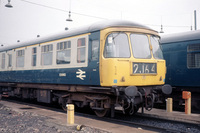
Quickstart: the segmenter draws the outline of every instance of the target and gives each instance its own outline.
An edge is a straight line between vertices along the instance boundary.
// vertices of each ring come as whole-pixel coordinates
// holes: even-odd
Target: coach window
[[[59,64],[69,64],[70,63],[71,53],[71,41],[67,41],[63,42],[57,43],[57,56],[56,63]]]
[[[150,47],[149,43],[148,38],[146,35],[140,34],[132,34],[130,35],[131,43],[132,47],[133,55],[135,58],[147,59],[151,58]]]
[[[5,69],[5,53],[3,53],[2,56],[2,61],[1,68],[4,69]]]
[[[8,67],[12,67],[12,54],[8,54]]]
[[[49,44],[51,45],[46,45],[41,47],[41,54],[42,52],[41,57],[41,65],[43,66],[48,65],[52,65],[52,61],[53,51],[53,44]]]
[[[36,66],[37,54],[37,48],[35,47],[33,48],[32,49],[32,66]]]
[[[86,49],[86,42],[85,38],[80,38],[79,40],[78,38],[77,47],[77,62],[80,63],[84,63],[85,61],[85,57],[86,51],[85,53]]]
[[[188,45],[187,52],[187,64],[188,68],[200,68],[200,44],[190,44],[192,45]]]
[[[99,52],[99,40],[93,40],[92,43],[92,59],[93,61],[98,60]]]
[[[18,49],[16,59],[17,61],[16,64],[17,62],[16,67],[24,67],[24,50],[19,50]]]

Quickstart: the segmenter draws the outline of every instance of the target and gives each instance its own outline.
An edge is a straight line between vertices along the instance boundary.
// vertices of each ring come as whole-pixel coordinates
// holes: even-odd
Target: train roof
[[[171,43],[176,42],[188,41],[192,40],[196,40],[200,39],[200,30],[194,30],[196,31],[192,31],[180,33],[176,33],[167,35],[161,36],[161,44]]]
[[[42,37],[36,38],[33,40],[22,42],[16,44],[8,47],[4,47],[0,49],[0,52],[10,50],[16,48],[18,48],[35,44],[44,43],[42,42],[47,42],[60,39],[82,34],[87,33],[89,33],[97,31],[110,27],[133,27],[137,28],[148,29],[153,31],[155,31],[150,28],[146,26],[133,22],[129,21],[121,21],[123,20],[116,21],[112,21],[106,20],[108,21],[103,21],[95,23],[91,25],[86,26],[79,28],[72,29],[65,31],[61,33],[56,34],[45,37]]]

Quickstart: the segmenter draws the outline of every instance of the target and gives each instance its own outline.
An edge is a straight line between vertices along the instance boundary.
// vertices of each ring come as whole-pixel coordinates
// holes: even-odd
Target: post
[[[66,105],[67,107],[67,124],[74,124],[74,105],[72,104],[68,104]]]
[[[172,110],[173,106],[172,107],[173,104],[173,99],[171,98],[167,98],[167,112],[172,112],[173,108]]]
[[[196,10],[194,10],[194,29],[197,30],[197,25],[196,20],[197,22],[196,17]]]
[[[191,114],[191,92],[187,91],[183,91],[182,94],[182,98],[185,99],[185,114]]]

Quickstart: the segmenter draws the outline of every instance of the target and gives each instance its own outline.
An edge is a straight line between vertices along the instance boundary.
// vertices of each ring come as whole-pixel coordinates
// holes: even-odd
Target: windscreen
[[[131,43],[132,47],[133,55],[135,58],[148,59],[152,58],[151,57],[150,47],[149,43],[148,38],[146,35],[142,34],[132,34],[130,35]]]
[[[153,49],[153,55],[155,59],[163,59],[163,54],[160,47],[159,42],[159,38],[155,36],[151,36],[150,38]]]
[[[106,41],[104,51],[104,57],[107,58],[129,58],[130,56],[130,52],[128,40],[128,36],[126,34],[122,32],[117,32],[119,33],[112,33],[108,35]]]

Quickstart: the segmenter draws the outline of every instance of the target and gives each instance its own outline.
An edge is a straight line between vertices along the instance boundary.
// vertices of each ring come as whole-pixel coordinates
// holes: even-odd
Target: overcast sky
[[[191,25],[194,30],[194,9],[197,13],[197,28],[200,29],[200,0],[70,0],[11,0],[12,8],[6,8],[7,0],[0,0],[0,44],[3,44],[5,46],[17,44],[17,40],[24,41],[36,38],[38,34],[39,36],[45,36],[56,33],[63,32],[66,26],[70,29],[93,23],[99,21],[104,20],[117,19],[128,20],[136,22],[147,25],[155,30],[160,31],[161,29],[161,23],[163,26],[163,31],[167,34],[187,31],[191,31]],[[69,9],[72,12],[71,17],[73,20],[73,22],[67,22],[68,14]]]

